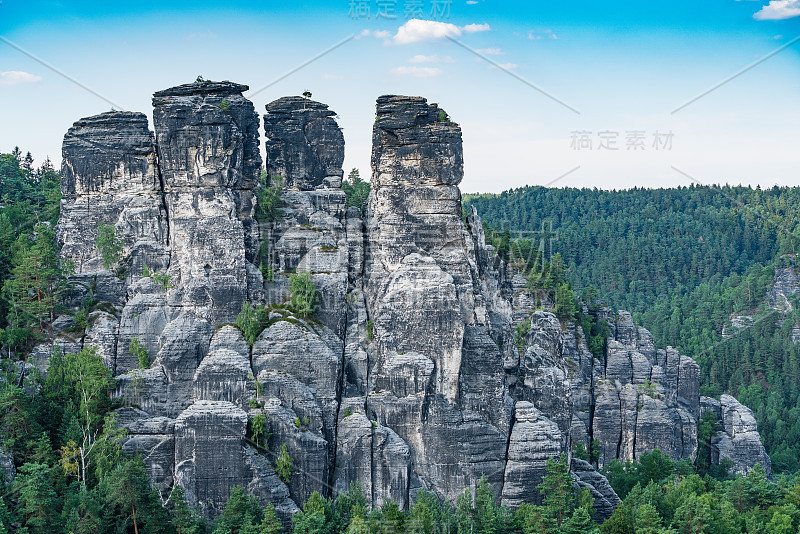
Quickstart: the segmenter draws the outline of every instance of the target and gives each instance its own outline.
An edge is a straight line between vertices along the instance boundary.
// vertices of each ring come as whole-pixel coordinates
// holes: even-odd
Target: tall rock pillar
[[[246,235],[251,224],[253,208],[253,190],[257,186],[261,161],[258,146],[258,117],[252,104],[241,95],[249,87],[229,82],[196,82],[154,93],[154,119],[160,166],[170,218],[170,238],[172,253],[169,271],[174,288],[169,291],[168,305],[178,312],[189,310],[213,324],[228,323],[236,317],[248,295],[248,267],[246,259]]]

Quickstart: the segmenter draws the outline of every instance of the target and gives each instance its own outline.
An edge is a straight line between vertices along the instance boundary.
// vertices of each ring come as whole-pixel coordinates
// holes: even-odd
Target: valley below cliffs
[[[700,396],[700,369],[693,359],[669,347],[658,349],[648,331],[635,325],[629,313],[602,308],[597,314],[612,330],[601,357],[590,353],[581,326],[539,308],[524,278],[487,243],[479,213],[473,208],[464,217],[459,186],[464,174],[461,130],[439,106],[419,97],[386,95],[378,98],[373,133],[371,193],[364,207],[348,207],[343,188],[344,137],[329,106],[303,97],[284,97],[267,105],[263,120],[243,95],[248,86],[227,82],[196,82],[154,93],[153,131],[144,114],[116,111],[78,120],[64,137],[61,216],[56,230],[61,259],[75,263],[70,305],[95,302],[84,329],[67,313],[53,322],[53,339],[36,347],[32,357],[44,372],[54,347],[69,353],[93,346],[116,378],[117,420],[127,431],[123,449],[142,456],[148,474],[164,498],[176,486],[210,518],[221,512],[233,487],[243,487],[287,520],[314,491],[334,497],[358,481],[373,507],[392,501],[406,509],[421,489],[451,501],[484,478],[501,501],[512,507],[537,502],[547,460],[565,454],[575,485],[591,490],[597,519],[608,518],[620,500],[600,471],[613,460],[633,460],[658,448],[674,460],[694,460],[698,451],[697,422],[710,410],[717,420],[711,462],[731,461],[735,472],[746,473],[756,464],[771,469],[751,411],[727,395],[714,399]],[[309,272],[318,296],[315,313],[305,318],[287,304],[292,275]],[[123,244],[122,260],[108,269],[96,244],[99,225],[112,225]],[[279,214],[257,219],[259,189],[281,177]],[[258,307],[265,315],[264,327],[249,341],[235,322],[243,308]],[[275,463],[282,446],[293,459],[294,470],[289,478],[277,476]],[[591,463],[572,456],[578,442],[595,451]],[[264,440],[252,435],[254,419],[262,418]],[[266,162],[260,155],[261,131],[266,136]]]

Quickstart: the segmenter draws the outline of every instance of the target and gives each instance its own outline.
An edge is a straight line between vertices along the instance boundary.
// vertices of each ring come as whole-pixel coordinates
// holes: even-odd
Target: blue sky
[[[440,0],[317,1],[273,2],[140,1],[130,2],[3,0],[0,4],[0,35],[106,98],[92,94],[4,42],[0,42],[0,152],[18,145],[40,161],[46,154],[59,164],[63,133],[76,119],[117,107],[149,113],[152,92],[196,78],[227,79],[266,89],[251,96],[260,114],[272,99],[308,90],[339,113],[346,140],[346,170],[356,166],[367,177],[375,97],[388,93],[422,95],[439,104],[463,127],[465,158],[464,192],[495,191],[532,184],[613,188],[687,185],[693,182],[800,185],[800,42],[796,42],[720,86],[728,78],[800,36],[800,0],[722,0],[645,2]],[[276,79],[352,35],[349,41],[277,83]],[[717,85],[715,90],[673,113],[696,96]],[[396,18],[376,17],[378,10],[393,14]]]

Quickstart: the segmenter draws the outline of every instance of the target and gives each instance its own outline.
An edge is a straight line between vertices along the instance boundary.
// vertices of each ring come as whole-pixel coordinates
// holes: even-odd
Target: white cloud
[[[783,35],[779,35],[781,34],[773,36],[774,41],[775,40],[779,40],[783,38]]]
[[[434,67],[401,66],[391,70],[392,74],[399,76],[409,76],[423,78],[435,77],[441,74],[441,69]]]
[[[491,30],[490,25],[486,23],[481,24],[470,24],[463,27],[463,31],[469,33],[473,33],[489,31]]]
[[[443,57],[440,57],[436,55],[429,56],[423,55],[416,55],[410,58],[409,58],[408,62],[413,63],[453,63],[456,61],[451,57],[447,56]]]
[[[459,27],[453,24],[443,22],[418,19],[411,19],[400,27],[392,39],[394,43],[400,45],[409,44],[418,42],[435,40],[445,38],[456,38],[461,36],[463,32],[470,33],[488,31],[492,28],[487,24],[470,24],[463,27]]]
[[[416,19],[412,19],[401,26],[393,39],[396,44],[406,44],[449,37],[455,38],[460,36],[462,32],[460,28],[453,24],[436,21],[432,21]]]
[[[479,3],[477,0],[467,0],[466,3],[468,5],[475,5]]]
[[[790,18],[800,16],[800,0],[771,0],[767,6],[765,6],[752,17],[757,20],[781,20]]]
[[[343,79],[343,76],[335,74],[331,74],[325,73],[327,74],[323,74],[322,78],[325,80],[338,80]]]
[[[356,36],[356,38],[369,37],[374,37],[380,39],[389,39],[391,36],[391,32],[383,30],[371,30],[365,29]]]
[[[491,68],[498,68],[506,70],[512,70],[518,68],[517,64],[511,63],[505,63],[496,65],[490,65]]]
[[[527,35],[529,40],[554,39],[558,39],[557,35],[553,31],[552,29],[546,29],[544,30],[530,30]]]
[[[496,56],[505,55],[505,52],[499,48],[486,48],[482,49],[477,49],[476,51],[482,54],[487,55],[491,55]]]
[[[21,71],[7,71],[0,73],[0,86],[9,86],[40,82],[42,79],[40,76]]]

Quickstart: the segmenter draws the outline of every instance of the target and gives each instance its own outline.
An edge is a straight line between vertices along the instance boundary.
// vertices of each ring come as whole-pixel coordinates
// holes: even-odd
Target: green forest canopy
[[[789,334],[798,317],[795,311],[780,325],[769,310],[759,309],[779,255],[796,253],[798,189],[690,188],[668,190],[604,191],[530,188],[495,196],[467,196],[466,205],[474,204],[494,229],[491,240],[513,235],[510,229],[540,229],[542,221],[553,220],[559,236],[554,248],[564,257],[539,280],[551,292],[590,289],[613,306],[630,309],[662,344],[671,343],[697,358],[703,368],[706,393],[730,390],[754,410],[776,468],[792,472],[798,469],[798,354]],[[179,488],[162,504],[145,472],[141,458],[122,455],[120,441],[124,434],[113,419],[112,380],[93,350],[53,356],[47,378],[29,377],[42,388],[18,388],[14,360],[20,358],[59,311],[59,298],[70,266],[58,265],[53,230],[58,218],[61,180],[49,161],[34,169],[32,158],[17,151],[0,157],[0,344],[4,352],[0,402],[3,447],[13,454],[19,473],[11,488],[0,488],[0,532],[195,532],[277,533],[283,529],[270,507],[262,508],[240,490],[233,491],[227,507],[216,523],[208,524],[188,507]],[[633,463],[612,462],[606,474],[625,502],[602,528],[603,532],[796,532],[800,523],[800,485],[794,477],[781,476],[771,483],[758,468],[746,477],[731,477],[707,464],[710,421],[700,421],[701,449],[696,465],[672,462],[657,451]],[[514,513],[498,505],[485,481],[451,506],[423,493],[406,513],[390,502],[369,512],[357,486],[333,500],[313,495],[293,521],[293,532],[336,534],[347,532],[449,532],[470,533],[597,532],[597,526],[589,520],[592,499],[584,492],[573,493],[563,461],[550,460],[543,485],[544,505],[524,505]],[[757,317],[755,326],[722,343],[719,333],[730,312],[747,311]],[[362,206],[369,186],[350,175],[348,205]],[[582,315],[584,327],[601,337],[608,333]],[[564,316],[575,316],[575,309],[565,309]]]
[[[800,354],[791,339],[792,326],[800,319],[794,312],[780,325],[774,311],[762,308],[766,292],[773,279],[775,265],[792,260],[800,249],[800,188],[759,189],[694,185],[672,189],[637,189],[614,191],[590,189],[526,187],[492,195],[464,195],[465,206],[475,206],[490,229],[490,236],[499,247],[515,239],[545,240],[566,266],[566,276],[577,294],[592,292],[612,308],[630,310],[637,322],[652,332],[658,347],[669,345],[696,359],[702,368],[702,394],[715,396],[727,391],[753,409],[766,446],[778,471],[800,469]],[[721,331],[735,312],[754,316],[755,326],[725,340]]]

